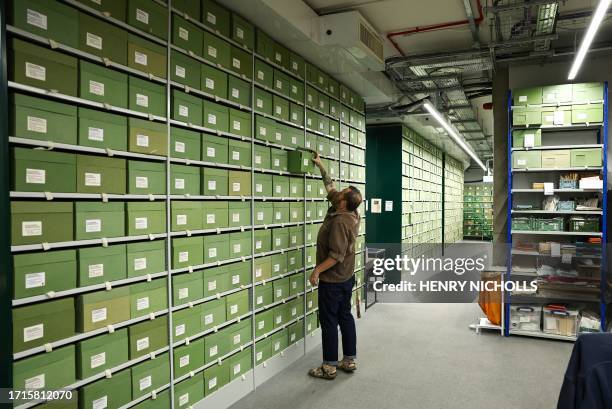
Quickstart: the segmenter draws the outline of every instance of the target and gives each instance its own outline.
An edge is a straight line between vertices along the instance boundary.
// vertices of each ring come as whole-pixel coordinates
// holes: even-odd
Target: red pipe
[[[429,31],[433,31],[450,27],[465,25],[469,24],[469,20],[460,20],[456,21],[434,24],[435,25],[419,26],[395,32],[391,32],[387,34],[387,38],[398,52],[403,56],[405,55],[397,43],[393,39],[393,37],[419,33]],[[480,0],[476,0],[477,5],[478,9],[479,15],[474,21],[477,26],[484,20],[483,8]]]

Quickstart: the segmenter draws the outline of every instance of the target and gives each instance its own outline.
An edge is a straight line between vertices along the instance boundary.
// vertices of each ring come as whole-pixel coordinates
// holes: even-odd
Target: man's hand
[[[310,284],[314,287],[317,286],[319,278],[319,273],[314,269],[310,276],[309,280]]]
[[[321,159],[318,153],[319,152],[314,152],[314,156],[312,160],[316,166],[320,168],[322,166]]]

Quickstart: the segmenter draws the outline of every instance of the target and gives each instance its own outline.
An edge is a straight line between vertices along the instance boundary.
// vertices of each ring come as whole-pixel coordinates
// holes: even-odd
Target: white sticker
[[[263,303],[263,296],[258,296],[256,299],[256,304],[259,305]],[[265,323],[262,321],[261,321],[258,323],[259,329],[262,329]]]
[[[241,369],[241,364],[239,363],[235,365],[234,364],[233,371],[233,375],[236,375],[240,373]]]
[[[273,267],[273,272],[277,273],[278,272],[280,271],[280,264],[274,264]],[[279,241],[280,243],[280,240]]]
[[[138,8],[136,8],[136,20],[141,22],[144,24],[148,25],[149,23],[149,13],[148,13],[145,11]]]
[[[275,59],[280,62],[281,60],[282,62],[282,55],[278,52],[276,52],[275,55]]]
[[[176,218],[176,224],[179,225],[186,225],[187,223],[187,215],[177,215]]]
[[[174,185],[175,189],[182,190],[184,190],[185,186],[185,180],[182,178],[176,178],[174,182],[175,182]]]
[[[258,70],[257,74],[257,78],[262,81],[265,79],[265,75],[264,71],[260,70]]]
[[[230,314],[234,315],[235,314],[238,312],[238,305],[236,304],[230,306]]]
[[[178,33],[180,38],[186,41],[189,41],[189,31],[186,29],[182,27],[179,27]]]
[[[233,345],[235,345],[239,344],[241,340],[241,335],[239,334],[237,334],[233,336]]]
[[[257,193],[262,193],[263,191],[263,185],[258,183],[258,184],[255,185],[256,188],[255,189]]]
[[[152,386],[152,378],[150,374],[149,376],[139,379],[139,387],[140,391],[142,391]]]
[[[45,272],[38,272],[36,273],[30,273],[25,275],[25,287],[26,289],[44,287],[46,283],[46,276]]]
[[[217,355],[218,351],[218,347],[219,346],[215,345],[209,348],[209,356],[212,356],[210,357]]]
[[[107,320],[107,309],[108,308],[104,307],[103,308],[95,309],[91,311],[91,323],[95,323]]]
[[[103,46],[103,41],[102,37],[99,36],[89,32],[87,32],[86,35],[86,45],[93,48],[100,50],[102,50]]]
[[[144,189],[148,188],[148,177],[140,176],[136,176],[135,180],[135,184],[136,188],[144,188]]]
[[[208,282],[208,291],[212,291],[216,290],[217,286],[217,284],[216,280],[213,280]]]
[[[587,114],[583,112],[578,112],[577,115],[577,119],[582,120],[583,120],[587,119]]]
[[[275,107],[275,111],[277,115],[282,115],[282,107],[279,105],[278,105]]]
[[[275,167],[279,167],[280,165],[280,159],[276,158],[273,161],[274,168]]]
[[[281,244],[281,240],[280,238],[276,238],[275,241],[275,246],[280,246]],[[280,217],[280,213],[279,214],[278,212],[277,217]]]
[[[147,268],[147,259],[145,258],[138,258],[134,259],[134,269],[135,271],[139,271]]]
[[[554,124],[557,125],[564,125],[565,117],[565,112],[561,110],[558,110],[554,112]]]
[[[148,228],[148,218],[146,217],[139,217],[135,218],[135,229],[138,230],[144,230]]]
[[[184,263],[182,262],[187,262],[189,259],[189,252],[187,251],[181,251],[183,252],[179,252],[179,262]]]
[[[212,124],[216,124],[217,123],[217,119],[216,115],[212,114],[208,114],[207,118],[208,122],[208,123]]]
[[[205,83],[205,87],[209,89],[214,90],[215,88],[215,82],[214,80],[210,78],[206,78]]]
[[[140,311],[148,309],[150,305],[149,297],[141,297],[143,298],[138,298],[136,302],[136,307],[137,311]]]
[[[208,251],[208,257],[211,258],[216,258],[217,256],[217,248],[209,248]]]
[[[182,368],[190,364],[190,355],[186,355],[179,358],[179,367]]]
[[[256,106],[259,108],[263,108],[263,100],[261,98],[257,98],[256,101]]]
[[[518,99],[520,103],[521,102],[527,102],[528,98],[528,96],[524,95],[520,95]]]
[[[93,401],[92,405],[92,409],[106,409],[108,406],[108,399],[106,395]]]
[[[188,106],[183,105],[179,105],[178,110],[179,116],[186,117],[190,116],[189,115],[189,110]]]
[[[206,220],[207,224],[214,224],[216,218],[214,213],[210,214],[207,214],[206,216]]]
[[[43,133],[47,133],[47,120],[44,118],[35,117],[31,116],[27,116],[27,130],[32,132]]]
[[[102,229],[102,223],[101,219],[86,219],[85,222],[85,230],[87,233],[100,232]]]
[[[237,27],[236,28],[236,36],[241,39],[245,38],[244,37],[244,32],[241,28]]]
[[[264,213],[265,212],[261,211],[257,213],[256,219],[259,221],[263,221],[264,219]]]
[[[180,324],[175,327],[175,335],[176,337],[181,336],[185,334],[186,328],[185,324]]]
[[[97,173],[92,173],[86,172],[85,175],[85,186],[92,186],[97,187],[101,186],[101,178],[102,180],[101,174]]]
[[[105,94],[105,84],[97,81],[90,80],[89,83],[89,91],[90,93],[95,95],[104,96]]]
[[[185,153],[185,142],[175,141],[174,150],[178,153]]]
[[[26,183],[29,184],[45,184],[46,182],[46,171],[43,169],[33,169],[27,168],[26,171]]]
[[[260,350],[258,353],[257,351],[256,357],[257,361],[259,361],[263,358],[263,354]]]
[[[282,213],[280,212],[276,212],[275,215],[275,219],[277,220],[281,220],[282,216]]]
[[[263,272],[262,273],[262,269],[261,267],[257,267],[255,273],[256,277],[261,277]]]
[[[232,222],[235,223],[240,222],[240,213],[232,213]]]
[[[217,56],[217,49],[214,47],[210,45],[207,48],[208,55],[214,58],[218,57]]]
[[[296,334],[294,333],[292,333],[290,337],[290,342],[294,342],[296,337]]]
[[[28,62],[26,62],[25,71],[25,73],[26,77],[42,81],[46,81],[46,67],[42,66]]]
[[[25,327],[23,330],[23,341],[25,342],[29,342],[38,339],[42,338],[44,335],[44,324],[38,324],[33,326]]]
[[[185,78],[186,74],[186,70],[184,67],[177,65],[175,67],[175,75],[181,78]]]
[[[140,65],[147,66],[148,62],[148,56],[145,54],[138,51],[135,51],[134,55],[135,59],[135,62]]]
[[[233,182],[232,185],[232,191],[235,192],[239,192],[241,188],[241,184],[238,182]]]
[[[149,104],[149,101],[148,96],[143,94],[137,93],[136,96],[136,105],[148,108]]]
[[[276,80],[275,85],[276,88],[278,89],[282,89],[282,86],[283,84],[281,80]]]
[[[279,315],[275,317],[275,322],[277,325],[282,323],[282,315]]]
[[[31,9],[27,9],[27,23],[34,26],[44,30],[47,30],[47,15],[43,14]]]
[[[233,129],[238,131],[241,130],[241,125],[240,121],[236,120],[234,120],[233,123]]]
[[[179,397],[179,406],[183,406],[189,403],[189,393],[185,393]]]
[[[95,354],[90,357],[90,369],[94,369],[103,365],[106,363],[106,353],[104,352],[100,352],[102,353]]]
[[[213,314],[209,314],[205,316],[204,322],[206,325],[210,325],[211,324],[214,322],[214,316]],[[216,289],[216,286],[215,287]]]
[[[91,278],[95,278],[102,277],[104,274],[104,266],[103,262],[98,264],[90,264],[88,267],[88,277]]]
[[[208,22],[214,25],[216,25],[216,15],[212,14],[211,12],[207,12],[207,18],[206,18]]]
[[[527,162],[526,159],[517,159],[517,164],[521,166],[525,166]]]
[[[241,65],[241,61],[239,59],[235,58],[232,59],[232,64],[234,68],[240,69]]]
[[[240,152],[238,151],[232,151],[232,160],[240,160]]]
[[[102,128],[89,127],[88,130],[88,139],[94,141],[103,142],[104,140],[104,129]]]
[[[233,275],[232,278],[232,285],[236,285],[240,283],[240,275]],[[241,249],[238,249],[238,253],[240,250]],[[238,246],[240,246],[239,244]]]
[[[282,298],[283,294],[283,293],[282,289],[277,289],[276,292],[276,298]],[[279,318],[281,317],[277,317],[277,319]]]
[[[236,99],[238,99],[240,95],[239,89],[235,88],[232,88],[231,93],[232,97]]]
[[[136,347],[137,351],[140,351],[148,348],[149,346],[149,337],[145,337],[145,338],[138,339],[136,342]]]
[[[299,69],[298,63],[296,61],[292,61],[292,68],[295,72],[296,71]]]
[[[207,157],[213,157],[213,159],[216,155],[216,149],[213,147],[207,147],[206,153],[207,151]]]
[[[214,180],[209,180],[207,186],[208,184],[208,190],[213,191],[217,190],[216,189],[216,181]]]
[[[208,388],[211,389],[215,387],[216,387],[217,383],[217,377],[213,377],[215,378],[210,379],[208,383]]]

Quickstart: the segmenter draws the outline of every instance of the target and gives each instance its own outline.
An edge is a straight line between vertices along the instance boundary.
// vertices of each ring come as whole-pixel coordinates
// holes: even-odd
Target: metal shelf
[[[39,250],[47,251],[52,249],[69,248],[79,246],[102,245],[126,242],[141,241],[150,241],[167,237],[166,233],[158,234],[132,236],[114,237],[110,238],[94,239],[61,242],[21,245],[15,245],[11,246],[11,252],[16,253],[28,251]]]
[[[218,325],[184,339],[176,342],[172,344],[172,349],[187,343],[187,339],[190,342],[203,337],[209,334],[217,332],[221,329],[225,328],[235,323],[241,322],[242,320],[251,318],[254,312],[250,311],[240,316],[235,318],[224,322]]]
[[[277,275],[268,279],[260,280],[262,281],[257,281],[254,285],[255,287],[259,286],[266,285],[277,280],[295,275],[300,273],[306,271],[306,268],[303,268],[295,270],[286,273],[280,274]]]
[[[579,232],[557,231],[531,231],[511,230],[511,234],[535,235],[550,235],[573,236],[590,236],[601,237],[603,233],[599,232]]]
[[[277,69],[294,78],[299,80],[304,81],[303,77],[290,70],[289,70],[273,61],[268,58],[261,55],[256,52],[253,52],[254,56],[260,60],[265,62]]]
[[[254,112],[258,115],[265,118],[273,120],[279,123],[287,125],[297,129],[303,130],[304,126],[296,124],[292,122],[281,119],[263,112],[259,111],[255,109]]]
[[[263,335],[259,337],[255,338],[254,342],[256,343],[261,340],[271,336],[272,335],[286,328],[292,324],[301,320],[306,316],[302,315],[292,320],[287,322]]]
[[[175,158],[171,157],[170,160],[173,163],[179,163],[189,165],[193,165],[207,167],[211,167],[232,170],[240,170],[249,171],[253,168],[247,166],[227,164],[212,162],[179,158]]]
[[[603,148],[603,144],[585,144],[583,145],[559,145],[543,146],[528,148],[512,148],[512,152],[521,151],[544,150],[552,150],[569,149],[592,148]]]
[[[186,50],[173,44],[170,44],[170,49],[174,50],[183,54],[199,62],[204,64],[215,68],[235,77],[243,80],[247,82],[253,82],[249,78],[242,74],[237,73],[232,70],[222,66],[192,52]],[[191,19],[190,22],[195,24],[196,20]]]
[[[553,193],[601,193],[603,189],[553,189]],[[544,189],[512,189],[511,192],[514,193],[545,193]]]
[[[208,93],[199,89],[193,88],[177,82],[171,80],[171,85],[176,88],[180,89],[189,94],[193,94],[211,101],[218,102],[228,105],[232,107],[243,111],[250,112],[251,108],[248,106],[243,105],[229,99],[216,96],[216,95]]]
[[[149,201],[162,200],[166,200],[166,195],[155,195],[119,194],[104,194],[72,193],[42,192],[32,192],[10,191],[10,198],[29,199],[44,199],[48,201],[57,199],[60,200],[99,200],[103,201],[116,200],[144,200]]]
[[[532,337],[549,339],[567,341],[576,342],[577,337],[562,336],[560,335],[548,334],[541,332],[520,331],[511,329],[509,332],[511,335],[515,335]]]
[[[593,211],[558,211],[536,210],[511,210],[511,214],[549,214],[554,215],[552,214],[571,215],[603,215],[603,210]]]
[[[236,262],[242,262],[250,260],[254,257],[250,255],[248,256],[240,257],[231,259],[223,260],[215,262],[207,263],[198,265],[175,269],[170,270],[171,275],[205,269],[208,268],[215,267]]]
[[[545,172],[569,171],[576,171],[574,172],[583,171],[600,171],[604,168],[600,167],[568,167],[564,168],[543,168],[521,169],[511,169],[512,173],[524,173]]]
[[[514,125],[511,129],[517,129],[521,130],[526,129],[540,129],[543,131],[565,131],[588,130],[598,130],[604,127],[603,123],[592,123],[587,124],[583,124],[561,125],[537,125],[533,126],[529,125]]]
[[[320,88],[316,82],[312,82],[308,80],[306,80],[306,85],[310,86],[315,89],[319,92],[322,93],[331,99],[332,99],[340,103],[342,103],[342,101],[337,97],[333,95],[327,91],[322,88]]]
[[[191,129],[210,134],[221,136],[226,136],[233,139],[250,142],[252,138],[250,137],[239,135],[233,133],[222,131],[217,130],[197,125],[191,124],[173,119],[170,119],[169,122],[172,125],[183,127],[187,129]]]
[[[282,98],[301,106],[304,107],[304,102],[302,101],[297,100],[278,91],[256,81],[254,81],[255,86],[256,86],[261,89],[271,93]]]

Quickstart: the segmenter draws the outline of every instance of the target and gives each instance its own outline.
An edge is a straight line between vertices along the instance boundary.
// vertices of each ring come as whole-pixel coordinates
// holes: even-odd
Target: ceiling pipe
[[[461,26],[470,24],[470,20],[468,19],[463,20],[447,22],[424,26],[418,26],[399,31],[387,33],[386,37],[398,52],[403,56],[406,56],[397,43],[393,38],[397,36],[401,36],[419,33],[444,29],[457,26]],[[476,0],[479,16],[473,21],[477,27],[484,19],[483,7],[480,0]]]

